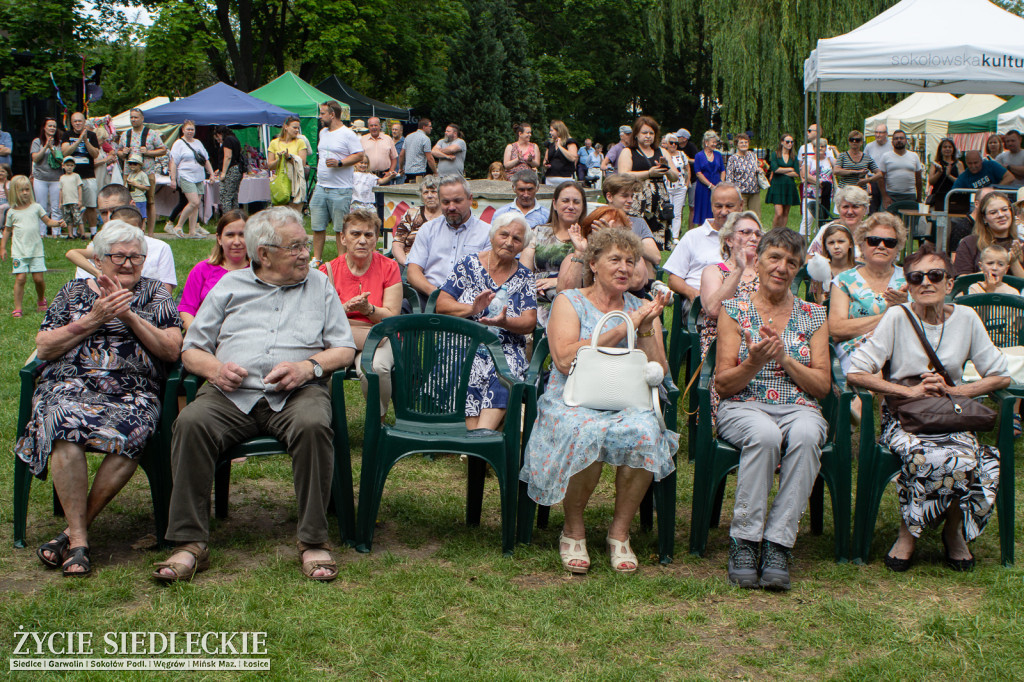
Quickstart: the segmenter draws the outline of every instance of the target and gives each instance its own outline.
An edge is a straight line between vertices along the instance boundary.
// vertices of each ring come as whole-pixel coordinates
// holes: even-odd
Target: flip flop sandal
[[[200,547],[199,543],[192,542],[175,547],[171,556],[180,552],[185,552],[192,555],[195,559],[195,563],[191,566],[178,562],[166,561],[153,563],[157,570],[152,573],[153,578],[161,582],[170,583],[181,581],[191,581],[197,573],[207,570],[210,564],[210,553],[208,547]],[[159,568],[170,568],[174,575],[164,575],[159,572]]]
[[[585,574],[589,571],[590,565],[590,558],[587,551],[585,538],[581,539],[569,538],[560,533],[559,540],[559,555],[564,569],[574,574]],[[584,561],[585,565],[571,565],[571,561]],[[569,545],[563,549],[563,544]]]
[[[12,311],[11,316],[15,318],[20,318],[24,315],[23,314],[21,309],[16,309]]]
[[[621,573],[631,573],[637,571],[639,563],[635,554],[630,548],[629,539],[623,542],[606,537],[612,567],[614,571]],[[633,564],[632,568],[627,567],[626,564]]]
[[[337,564],[332,555],[330,555],[331,547],[328,543],[309,544],[302,541],[297,542],[302,575],[314,581],[329,582],[337,578],[338,574],[338,569]],[[327,560],[315,560],[303,561],[302,558],[304,553],[309,550],[324,550],[328,552],[331,558]],[[317,576],[313,575],[314,571],[322,568],[329,571],[327,575]]]
[[[169,233],[177,238],[182,239],[187,238],[183,230],[180,228],[174,227]]]
[[[62,565],[62,575],[65,577],[84,577],[91,574],[91,564],[89,556],[90,547],[85,546],[73,547],[68,551],[67,558]],[[76,566],[82,567],[84,570],[76,572],[67,569]]]
[[[37,312],[43,312],[47,311],[49,305],[47,300],[48,299],[44,298],[37,303]]]
[[[49,568],[54,569],[60,567],[69,546],[70,540],[66,533],[62,532],[49,542],[42,545],[38,548],[36,553],[41,562]],[[56,559],[46,557],[44,552],[49,552],[56,556]]]

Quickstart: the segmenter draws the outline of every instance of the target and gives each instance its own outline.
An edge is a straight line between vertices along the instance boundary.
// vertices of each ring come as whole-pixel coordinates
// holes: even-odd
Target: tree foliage
[[[87,14],[79,0],[34,0],[29,4],[15,0],[0,0],[0,90],[18,90],[24,95],[41,97],[52,96],[54,92],[51,75],[61,89],[62,95],[69,108],[77,101],[76,92],[81,90],[82,56],[97,34],[97,21]]]

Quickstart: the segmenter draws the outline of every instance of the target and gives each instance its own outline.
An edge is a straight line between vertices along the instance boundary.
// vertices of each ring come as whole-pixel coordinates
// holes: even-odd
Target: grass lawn
[[[19,392],[17,372],[31,351],[42,313],[36,313],[30,284],[23,319],[10,318],[13,278],[8,260],[0,273],[0,317],[4,342],[0,348],[0,437],[8,465],[0,468],[0,629],[0,664],[7,668],[18,631],[89,631],[102,655],[103,633],[135,631],[265,631],[271,669],[269,673],[202,673],[205,679],[293,679],[301,676],[328,679],[874,679],[907,680],[1020,679],[1024,664],[1024,570],[999,566],[998,516],[972,548],[979,561],[974,573],[956,574],[942,567],[939,535],[930,532],[919,544],[916,566],[902,576],[885,571],[880,558],[895,536],[898,520],[894,489],[887,489],[876,530],[874,561],[866,566],[833,563],[831,512],[826,508],[825,534],[812,537],[805,517],[795,551],[794,590],[783,595],[729,587],[724,576],[733,490],[729,489],[721,526],[712,532],[705,558],[687,555],[693,467],[680,457],[675,563],[658,565],[655,534],[634,529],[633,544],[642,561],[638,575],[613,573],[602,543],[612,511],[612,473],[607,470],[587,513],[593,569],[588,577],[570,578],[561,569],[556,550],[562,510],[553,508],[549,529],[535,531],[533,546],[519,546],[511,559],[501,557],[497,484],[489,477],[480,529],[464,525],[465,466],[457,457],[409,458],[394,468],[385,491],[372,555],[339,547],[340,577],[335,583],[321,584],[301,579],[294,542],[295,511],[289,463],[285,457],[265,458],[232,468],[231,517],[212,524],[212,568],[190,584],[158,585],[149,578],[152,562],[165,558],[144,536],[153,532],[148,485],[141,471],[98,519],[91,532],[94,575],[86,580],[65,579],[41,566],[33,550],[65,527],[51,512],[49,482],[32,484],[27,550],[12,549],[12,457]],[[363,400],[354,381],[346,385],[355,480],[358,486],[363,430]],[[47,239],[47,295],[51,297],[74,272],[62,255],[68,243]],[[207,254],[211,241],[171,240],[181,284],[192,265]],[[1024,508],[1024,466],[1017,464],[1017,508]],[[106,673],[73,674],[75,678],[98,679]],[[120,673],[131,679],[149,678],[149,673]],[[1018,555],[1023,531],[1018,521]],[[332,240],[325,255],[334,257]]]

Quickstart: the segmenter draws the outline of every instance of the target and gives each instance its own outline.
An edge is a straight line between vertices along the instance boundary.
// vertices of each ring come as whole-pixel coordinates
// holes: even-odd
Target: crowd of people
[[[511,183],[516,198],[485,222],[473,214],[473,192],[463,175],[466,145],[456,124],[433,146],[429,119],[407,137],[386,134],[375,117],[362,138],[341,121],[340,105],[321,104],[316,185],[308,199],[312,239],[300,210],[307,201],[303,167],[311,150],[292,119],[270,145],[268,161],[296,180],[286,203],[248,215],[236,206],[239,148],[227,128],[214,131],[222,151],[210,158],[187,121],[170,151],[172,176],[187,200],[172,234],[201,234],[193,209],[205,172],[220,179],[222,208],[209,256],[194,265],[175,304],[174,256],[164,240],[152,237],[150,161],[167,151],[136,109],[121,147],[111,152],[126,163],[125,184],[88,188],[76,155],[51,166],[62,140],[50,118],[32,147],[39,176],[11,178],[2,254],[11,240],[15,279],[15,316],[19,318],[28,273],[33,275],[43,321],[35,342],[43,367],[28,424],[14,450],[39,478],[50,473],[66,513],[68,527],[36,552],[42,563],[73,577],[92,572],[87,528],[131,476],[160,415],[159,384],[176,361],[206,381],[195,400],[180,410],[172,438],[173,491],[166,539],[178,545],[152,575],[159,582],[187,581],[210,566],[209,498],[218,459],[236,444],[261,433],[279,438],[293,458],[300,570],[310,580],[331,581],[339,574],[326,533],[333,455],[328,377],[354,362],[366,391],[360,356],[372,325],[403,312],[403,282],[425,301],[436,292],[436,311],[495,328],[512,375],[523,379],[536,327],[545,330],[552,362],[520,473],[530,498],[543,505],[564,504],[565,518],[557,549],[564,569],[575,574],[590,570],[584,513],[605,464],[616,467],[615,510],[606,538],[611,567],[629,573],[641,565],[629,542],[629,528],[649,484],[672,474],[679,437],[650,409],[599,410],[566,403],[563,392],[578,350],[587,345],[638,347],[663,373],[669,371],[660,321],[672,295],[653,286],[663,256],[654,229],[669,229],[668,287],[681,297],[683,315],[699,298],[702,356],[716,343],[713,400],[717,433],[742,451],[730,535],[728,579],[738,586],[790,589],[789,559],[829,430],[820,403],[831,389],[830,342],[851,384],[887,397],[981,396],[1011,382],[1006,360],[972,310],[944,303],[956,274],[985,273],[982,291],[1006,291],[1005,273],[1024,274],[1015,205],[1003,192],[989,190],[978,202],[971,233],[958,242],[955,259],[927,244],[898,266],[908,232],[898,216],[869,209],[878,192],[883,205],[920,193],[923,168],[908,161],[903,132],[893,133],[892,152],[862,151],[863,133],[849,133],[850,150],[835,157],[813,127],[799,152],[786,134],[764,168],[739,134],[735,153],[724,159],[714,130],[690,156],[685,129],[662,137],[657,121],[641,115],[604,157],[589,139],[581,147],[561,121],[552,121],[544,154],[522,123],[494,171]],[[961,571],[974,566],[969,544],[986,526],[999,480],[999,454],[967,431],[928,436],[908,432],[884,405],[881,439],[903,462],[897,486],[903,524],[885,562],[892,571],[908,570],[916,540],[927,526],[943,522],[947,564]],[[103,225],[88,247],[67,252],[80,271],[49,300],[45,298],[43,244],[38,223],[56,230],[71,224],[52,215],[52,195],[90,205]],[[466,429],[499,429],[510,397],[488,355],[474,360],[465,412]],[[422,204],[396,224],[390,253],[378,249],[383,227],[372,200],[357,200],[360,173],[377,182],[416,181]],[[834,178],[839,218],[823,227],[813,242],[783,225],[762,226],[761,190],[780,221],[799,200],[797,181],[819,202],[833,201],[822,186]],[[816,303],[794,296],[793,283],[809,255],[829,261],[829,274],[812,289]],[[964,167],[944,143],[936,156],[935,188],[948,176],[973,177],[973,154]],[[372,357],[384,415],[390,399],[391,348],[383,342]],[[98,159],[103,146],[91,138],[82,118],[67,138],[68,152]],[[940,376],[909,338],[916,323],[950,372]],[[541,166],[555,193],[547,207],[536,200]],[[1024,170],[1012,157],[1004,173],[977,171],[1000,184]],[[90,489],[85,450],[106,454]],[[601,202],[588,205],[587,177],[597,168]],[[334,229],[338,256],[322,261],[328,224]],[[623,321],[596,327],[612,310],[630,318],[634,339]],[[970,359],[982,379],[964,384],[960,371]],[[689,203],[695,226],[683,232],[679,216]],[[768,492],[778,469],[780,491],[769,501]]]

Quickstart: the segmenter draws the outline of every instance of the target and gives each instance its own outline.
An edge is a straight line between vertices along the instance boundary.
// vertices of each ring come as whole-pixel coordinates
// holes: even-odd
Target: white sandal
[[[564,569],[574,574],[585,574],[589,571],[590,565],[590,558],[586,548],[586,539],[581,539],[567,538],[564,533],[559,535],[559,555]],[[583,561],[586,565],[571,565],[572,561]],[[563,548],[563,543],[568,546]]]
[[[639,563],[635,554],[630,548],[629,539],[623,542],[607,537],[606,537],[611,563],[613,570],[620,573],[629,573],[637,571]],[[623,567],[628,564],[633,564],[633,568]]]

